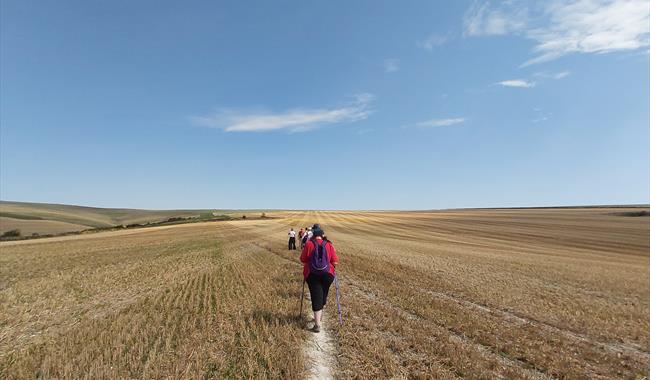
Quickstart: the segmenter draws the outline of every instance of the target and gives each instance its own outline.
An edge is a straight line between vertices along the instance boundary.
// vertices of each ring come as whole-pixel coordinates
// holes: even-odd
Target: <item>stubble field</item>
[[[331,373],[340,378],[603,378],[641,379],[650,375],[650,218],[622,216],[623,208],[467,210],[428,212],[289,212],[267,213],[274,219],[201,223],[6,243],[0,244],[0,378],[301,378],[308,376],[314,364],[305,357],[305,345],[314,339],[297,317],[301,282],[298,251],[286,251],[286,231],[320,222],[340,254],[339,274],[344,325],[337,326],[334,298],[329,299],[326,317],[332,352],[324,352]]]

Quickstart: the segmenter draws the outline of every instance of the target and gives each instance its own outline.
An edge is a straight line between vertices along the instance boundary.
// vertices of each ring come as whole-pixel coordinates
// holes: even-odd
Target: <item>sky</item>
[[[0,3],[0,200],[138,208],[425,209],[650,203],[650,4],[647,0],[503,1],[223,1],[38,1],[4,0]]]

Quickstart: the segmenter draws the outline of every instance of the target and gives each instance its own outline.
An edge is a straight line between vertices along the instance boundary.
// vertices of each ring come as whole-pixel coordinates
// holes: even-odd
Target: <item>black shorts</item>
[[[308,285],[311,297],[312,309],[314,311],[318,311],[322,310],[326,302],[329,289],[331,285],[334,280],[334,276],[330,274],[318,275],[312,274],[310,273],[306,280]]]

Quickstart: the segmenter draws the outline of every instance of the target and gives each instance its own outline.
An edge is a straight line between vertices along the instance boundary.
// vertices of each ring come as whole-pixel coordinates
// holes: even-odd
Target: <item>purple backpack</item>
[[[326,246],[328,242],[324,241],[319,245],[315,239],[311,241],[314,245],[314,250],[310,257],[310,272],[317,275],[321,275],[329,273],[329,266],[330,268],[329,258],[327,253]]]

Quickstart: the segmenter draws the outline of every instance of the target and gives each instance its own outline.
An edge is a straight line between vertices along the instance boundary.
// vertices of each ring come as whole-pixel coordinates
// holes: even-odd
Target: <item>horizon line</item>
[[[112,210],[129,210],[152,211],[203,211],[207,210],[230,211],[291,211],[296,212],[331,211],[329,212],[344,211],[373,212],[415,212],[438,211],[469,210],[497,210],[538,209],[597,208],[603,208],[650,207],[650,203],[610,204],[577,204],[569,205],[565,204],[555,205],[498,206],[476,207],[427,208],[413,209],[382,208],[360,209],[301,209],[279,208],[175,208],[145,208],[123,207],[113,207],[91,206],[78,204],[56,203],[4,200],[0,199],[0,205],[4,203],[11,203],[58,206],[63,206]]]

